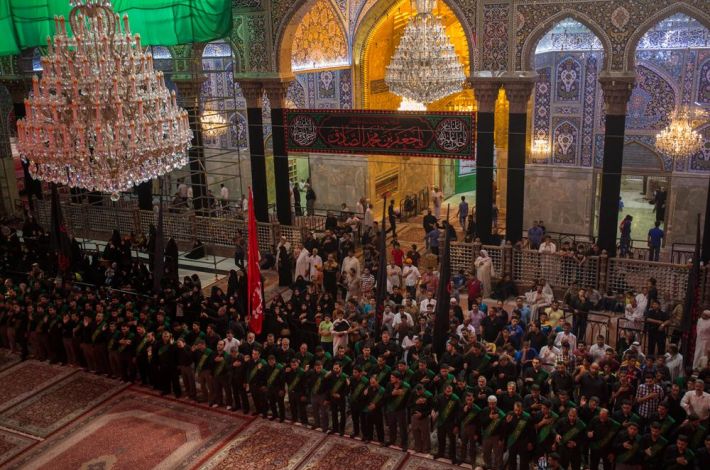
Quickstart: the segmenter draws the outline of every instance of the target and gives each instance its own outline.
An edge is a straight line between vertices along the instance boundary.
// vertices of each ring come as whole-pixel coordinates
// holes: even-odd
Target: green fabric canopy
[[[232,26],[231,0],[112,0],[114,10],[122,15],[128,14],[132,33],[140,33],[142,45],[161,45],[166,46],[199,42],[206,42],[225,37]],[[67,20],[70,9],[69,0],[0,0],[0,56],[17,54],[23,49],[46,45],[46,37],[54,35],[54,15],[63,15]]]

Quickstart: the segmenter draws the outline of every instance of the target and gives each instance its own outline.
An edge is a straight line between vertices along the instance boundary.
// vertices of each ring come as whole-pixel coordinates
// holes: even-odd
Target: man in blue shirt
[[[430,251],[434,254],[438,256],[439,254],[439,236],[440,236],[438,228],[435,226],[427,233],[426,237]]]
[[[540,245],[542,241],[543,233],[544,235],[542,228],[539,226],[538,221],[534,221],[532,227],[527,230],[527,236],[529,241],[530,249],[538,250]]]
[[[663,237],[664,237],[664,231],[658,227],[660,227],[660,221],[656,221],[653,228],[649,230],[648,235],[649,259],[651,261],[658,261]]]
[[[458,208],[458,219],[464,233],[466,232],[466,220],[468,216],[469,206],[465,199],[465,196],[461,196],[461,201]]]

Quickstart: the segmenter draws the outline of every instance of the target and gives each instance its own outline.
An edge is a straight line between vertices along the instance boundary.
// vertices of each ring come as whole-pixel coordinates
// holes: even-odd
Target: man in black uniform
[[[303,425],[308,425],[306,387],[306,372],[300,367],[298,359],[294,357],[285,371],[285,380],[288,391],[291,420],[295,423],[300,420]]]
[[[361,367],[357,365],[353,367],[352,376],[349,382],[349,394],[350,412],[353,423],[353,433],[350,437],[355,437],[364,433],[366,427],[365,420],[365,409],[367,402],[364,392],[369,386],[369,381],[365,373],[363,373]]]
[[[345,426],[347,417],[346,408],[346,400],[347,386],[349,379],[347,375],[342,371],[341,363],[335,362],[332,367],[331,372],[327,375],[326,382],[326,393],[327,399],[330,403],[330,407],[332,423],[331,433],[337,433],[342,436],[344,435]]]
[[[225,346],[224,340],[217,341],[217,350],[214,359],[213,382],[212,386],[214,391],[213,407],[217,407],[226,406],[227,411],[232,409],[233,400],[231,382],[232,357],[228,352],[224,350]]]
[[[267,418],[268,406],[266,395],[266,384],[267,378],[265,373],[266,363],[261,357],[261,350],[253,347],[251,356],[245,356],[245,359],[249,358],[246,364],[246,384],[247,390],[251,395],[256,410],[251,415],[256,415],[261,414],[263,418]]]
[[[611,470],[613,465],[612,454],[614,439],[618,431],[621,427],[621,424],[611,419],[609,415],[609,410],[605,408],[601,408],[597,416],[593,417],[590,421],[586,429],[589,442],[590,452],[590,468],[598,469],[601,461],[604,470]]]
[[[267,395],[269,407],[271,411],[271,420],[275,420],[278,414],[279,422],[285,421],[285,404],[284,400],[285,394],[285,377],[284,368],[282,364],[276,362],[276,358],[273,354],[268,356],[267,361],[267,365],[264,372],[266,379]]]
[[[460,400],[458,396],[454,394],[452,385],[450,383],[443,386],[443,392],[436,396],[434,400],[435,426],[436,424],[438,439],[438,451],[434,458],[441,458],[444,456],[447,438],[449,442],[449,457],[453,464],[457,464],[456,447],[456,436],[459,430],[458,426],[460,409]]]
[[[385,409],[387,425],[389,430],[389,439],[388,444],[395,444],[398,436],[398,432],[402,434],[402,449],[406,451],[408,448],[408,436],[407,413],[406,407],[408,402],[408,397],[410,390],[410,384],[403,380],[398,371],[390,375],[390,382],[386,389],[386,398]]]
[[[153,361],[155,361],[157,367],[158,385],[162,396],[173,392],[176,398],[180,398],[181,394],[181,390],[177,368],[177,357],[175,347],[172,341],[171,334],[167,331],[162,331],[161,340],[156,342],[153,347]]]
[[[571,464],[572,470],[579,470],[581,463],[581,443],[584,438],[585,423],[578,419],[576,408],[570,408],[567,413],[567,416],[561,417],[555,426],[556,437],[553,449],[560,454],[560,462],[563,468],[567,469]]]
[[[504,433],[507,437],[506,446],[508,450],[508,463],[507,468],[510,470],[529,470],[530,458],[534,449],[533,443],[535,438],[534,429],[530,415],[523,411],[523,407],[522,403],[518,401],[513,405],[513,411],[507,414],[503,425],[504,429]],[[518,468],[518,456],[520,461]]]

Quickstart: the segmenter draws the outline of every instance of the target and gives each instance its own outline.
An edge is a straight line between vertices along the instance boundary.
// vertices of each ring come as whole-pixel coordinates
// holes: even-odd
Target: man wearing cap
[[[442,393],[435,397],[432,415],[437,429],[438,445],[438,451],[434,458],[442,458],[445,452],[447,439],[449,443],[449,457],[454,465],[457,464],[456,449],[456,436],[459,430],[458,425],[459,421],[460,403],[459,397],[453,393],[453,386],[449,383],[444,385]]]
[[[651,469],[658,469],[662,465],[664,452],[668,442],[666,438],[663,435],[660,423],[653,421],[649,428],[649,432],[642,437],[640,447],[642,454],[644,468]]]
[[[482,442],[483,456],[486,468],[502,468],[503,464],[502,458],[504,449],[502,440],[503,424],[505,417],[505,413],[497,407],[498,398],[493,394],[487,398],[488,407],[479,414]]]
[[[401,433],[402,449],[406,451],[408,447],[407,407],[410,390],[410,384],[403,380],[399,372],[395,372],[390,375],[390,382],[386,388],[385,403],[385,409],[387,426],[389,430],[389,439],[388,444],[395,444],[399,433]]]

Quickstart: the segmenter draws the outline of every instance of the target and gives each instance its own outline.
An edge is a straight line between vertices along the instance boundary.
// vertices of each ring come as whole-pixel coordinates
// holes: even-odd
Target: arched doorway
[[[696,213],[704,211],[705,199],[695,196],[697,201],[690,201],[687,194],[698,194],[696,186],[705,187],[704,181],[710,168],[703,163],[710,157],[707,144],[699,153],[677,161],[655,150],[655,135],[668,125],[672,112],[681,107],[692,106],[710,111],[710,88],[708,74],[710,70],[710,32],[704,24],[684,12],[678,12],[661,19],[653,25],[639,38],[635,52],[636,84],[628,104],[622,185],[622,200],[626,206],[620,217],[630,212],[634,217],[633,230],[641,240],[657,220],[668,231],[669,241],[691,241],[693,231],[687,228],[694,226]],[[699,129],[707,135],[707,128]]]
[[[411,110],[411,103],[403,103],[402,98],[391,92],[385,81],[385,71],[399,43],[405,28],[416,11],[409,0],[396,0],[384,3],[391,5],[380,15],[370,12],[355,35],[353,56],[356,66],[355,75],[357,79],[356,103],[365,109],[400,110]],[[475,168],[465,161],[451,160],[404,159],[393,157],[369,156],[368,161],[368,174],[367,195],[370,200],[377,200],[386,189],[397,201],[430,189],[438,185],[456,208],[454,201],[463,193],[472,201],[475,184]],[[467,76],[470,74],[470,50],[466,33],[455,12],[442,0],[438,0],[433,13],[440,17],[457,56]],[[429,111],[475,111],[475,102],[472,90],[468,88],[425,106]],[[420,104],[416,109],[422,109]]]

